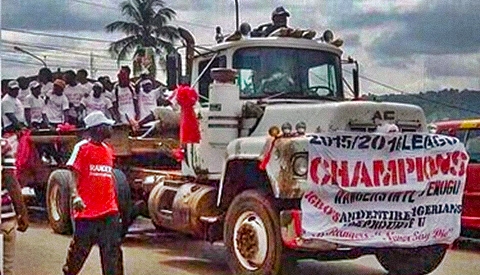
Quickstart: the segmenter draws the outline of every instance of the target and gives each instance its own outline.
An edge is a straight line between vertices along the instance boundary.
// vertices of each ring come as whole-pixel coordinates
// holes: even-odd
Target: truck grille
[[[348,127],[349,132],[350,131],[357,132],[375,132],[377,128],[376,124],[370,123],[365,123],[361,124],[357,123],[350,123]],[[400,130],[400,132],[417,132],[421,130],[421,124],[417,122],[408,122],[404,123],[396,123]]]

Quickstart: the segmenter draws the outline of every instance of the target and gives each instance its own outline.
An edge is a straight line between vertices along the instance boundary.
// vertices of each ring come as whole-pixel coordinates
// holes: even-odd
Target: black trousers
[[[103,275],[123,275],[123,253],[121,249],[121,244],[122,240],[121,233],[122,228],[119,216],[119,214],[102,217],[97,219],[75,219],[74,235],[69,247],[66,262],[63,268],[64,275],[77,275],[82,268],[94,244],[98,244],[100,253]]]

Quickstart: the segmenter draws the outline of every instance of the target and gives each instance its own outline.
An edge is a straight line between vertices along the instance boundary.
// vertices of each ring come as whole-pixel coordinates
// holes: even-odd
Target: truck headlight
[[[293,168],[293,172],[296,176],[303,177],[307,174],[308,168],[308,158],[307,154],[298,154],[293,157],[292,164]]]

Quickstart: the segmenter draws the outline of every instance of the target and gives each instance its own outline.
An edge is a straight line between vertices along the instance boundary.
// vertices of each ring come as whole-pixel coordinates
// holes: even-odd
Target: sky
[[[414,93],[447,88],[480,90],[480,1],[476,0],[260,0],[237,0],[240,4],[240,21],[249,23],[252,27],[269,22],[272,10],[278,6],[283,6],[290,12],[289,25],[296,28],[311,28],[320,34],[328,28],[345,41],[343,48],[344,57],[352,56],[360,62],[361,93],[383,94],[400,93]],[[1,0],[1,70],[2,78],[13,78],[22,75],[34,75],[42,65],[40,61],[13,49],[14,45],[27,50],[44,60],[52,68],[73,69],[86,68],[93,76],[108,75],[116,79],[117,64],[107,51],[109,42],[123,37],[123,33],[105,33],[105,26],[113,21],[125,19],[122,15],[119,7],[121,0]],[[176,11],[177,17],[169,24],[189,29],[194,35],[198,44],[209,45],[214,44],[215,26],[221,26],[225,34],[235,29],[235,0],[165,0],[166,6]],[[397,92],[367,80],[371,79],[397,89]]]

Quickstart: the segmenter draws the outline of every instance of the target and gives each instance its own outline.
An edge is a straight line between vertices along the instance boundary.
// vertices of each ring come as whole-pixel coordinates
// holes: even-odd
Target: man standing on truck
[[[87,115],[91,113],[96,110],[101,111],[108,117],[112,117],[113,110],[113,106],[111,101],[105,95],[103,91],[103,85],[99,82],[95,82],[91,94],[87,97],[82,98],[81,104],[81,108],[84,109]]]
[[[133,119],[130,120],[130,123],[134,131],[138,131],[142,126],[148,123],[153,121],[157,121],[155,127],[161,132],[176,130],[178,130],[180,125],[180,109],[176,100],[175,92],[169,92],[165,91],[160,97],[160,104],[161,106],[151,109],[148,114],[138,121]]]
[[[3,125],[2,133],[15,131],[21,128],[25,122],[24,109],[23,105],[18,98],[20,87],[17,81],[13,80],[8,83],[8,90],[7,94],[2,98],[1,109]]]
[[[69,108],[68,115],[66,121],[71,124],[78,126],[80,125],[82,115],[80,105],[81,100],[84,95],[84,91],[82,87],[77,83],[76,79],[76,75],[74,71],[70,70],[65,72],[63,77],[66,84],[67,84],[64,89],[64,95],[68,98],[69,104]]]
[[[39,71],[38,76],[38,80],[41,84],[42,85],[41,92],[41,96],[45,98],[46,97],[50,95],[53,89],[53,75],[50,69],[48,68],[41,68]]]
[[[113,90],[113,94],[114,100],[112,100],[117,117],[118,116],[117,120],[123,123],[128,123],[127,117],[130,119],[138,119],[139,115],[138,103],[137,96],[130,80],[130,68],[127,66],[123,66],[118,74],[118,82],[115,86]]]
[[[153,81],[147,78],[140,81],[137,85],[137,90],[138,102],[140,113],[140,119],[142,119],[149,115],[152,110],[157,107],[157,100],[162,97],[162,93],[161,88],[153,89]]]
[[[94,111],[85,117],[84,121],[90,138],[83,140],[76,144],[67,165],[72,171],[73,179],[70,185],[73,213],[75,224],[73,240],[71,241],[63,271],[65,275],[75,275],[79,273],[94,244],[99,244],[103,275],[123,275],[123,257],[121,247],[121,238],[122,228],[120,220],[119,209],[114,183],[113,172],[113,149],[105,143],[105,139],[110,138],[112,134],[112,125],[116,122],[109,119],[100,111]]]
[[[87,76],[88,78],[88,72],[84,69],[80,69],[77,71],[76,78],[77,81],[79,86],[83,92],[84,97],[85,96],[88,96],[92,90],[93,89],[93,85],[92,83],[88,81]]]
[[[46,123],[46,116],[44,108],[45,108],[45,100],[41,96],[41,84],[37,81],[33,80],[29,85],[31,93],[25,98],[24,107],[26,120],[29,127],[38,129],[39,128]]]
[[[51,127],[56,128],[59,124],[64,123],[69,109],[69,103],[67,98],[64,94],[64,89],[66,85],[64,81],[60,79],[56,79],[53,84],[53,89],[51,93],[47,96],[46,101],[45,112],[47,120],[46,123]]]

